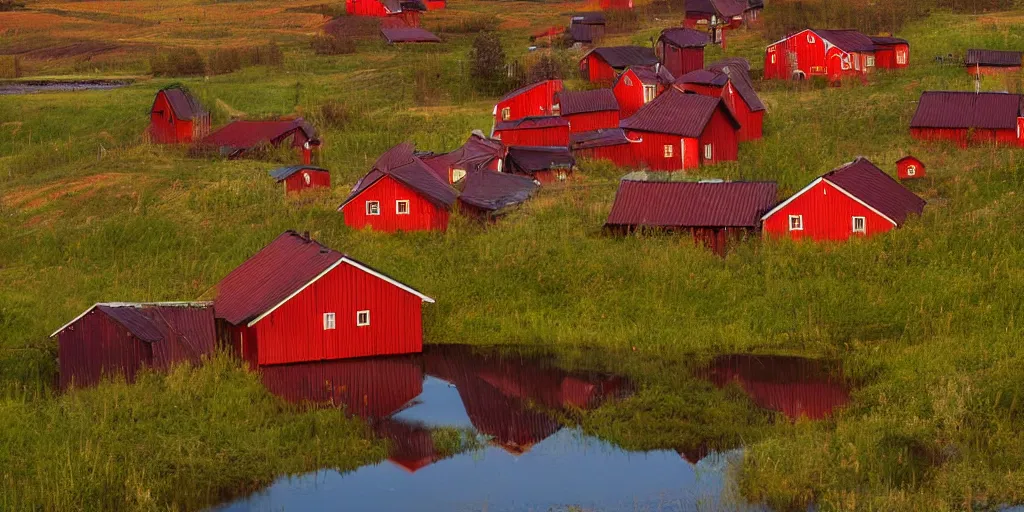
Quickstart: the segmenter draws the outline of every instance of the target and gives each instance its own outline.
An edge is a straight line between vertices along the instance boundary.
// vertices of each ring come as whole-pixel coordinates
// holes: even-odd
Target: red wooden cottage
[[[594,44],[599,42],[604,36],[606,29],[606,19],[603,13],[597,12],[584,12],[572,16],[570,20],[569,32],[570,38],[574,43],[585,44]]]
[[[662,31],[655,45],[655,53],[658,60],[672,75],[676,77],[704,67],[704,48],[709,42],[708,37],[705,33],[689,28],[670,28]]]
[[[462,188],[458,198],[461,212],[483,220],[492,220],[506,214],[532,197],[539,187],[531,178],[510,174],[484,170],[469,172],[461,184]]]
[[[739,141],[743,142],[762,138],[765,107],[754,90],[752,81],[749,76],[749,65],[746,60],[739,58],[731,58],[711,64],[707,70],[699,70],[687,74],[677,80],[676,86],[682,90],[708,96],[721,97],[740,124]]]
[[[620,123],[628,140],[639,140],[637,144],[625,144],[617,147],[630,149],[633,153],[628,157],[633,166],[645,166],[653,170],[665,170],[670,171],[694,168],[723,161],[735,161],[738,157],[738,138],[739,124],[722,99],[685,93],[673,87]]]
[[[613,83],[617,76],[627,68],[631,66],[652,66],[659,62],[651,48],[636,46],[620,46],[595,48],[583,56],[579,63],[581,76],[585,79],[595,83]]]
[[[449,153],[421,157],[424,163],[428,165],[441,178],[451,184],[455,184],[465,178],[468,172],[487,170],[501,172],[506,149],[500,140],[485,138],[482,133],[475,131],[463,146]]]
[[[123,378],[131,382],[144,367],[164,371],[181,362],[200,364],[203,357],[215,352],[214,315],[209,303],[98,303],[54,332],[50,337],[58,337],[58,361],[61,388],[94,386],[106,378]]]
[[[797,239],[809,238],[816,241],[835,240],[840,241],[859,236],[868,236],[889,231],[903,225],[910,214],[921,214],[926,202],[914,194],[865,158],[859,159],[825,174],[763,216],[763,230],[767,235]]]
[[[370,228],[383,232],[428,230],[443,231],[447,229],[450,214],[457,197],[457,191],[419,158],[414,153],[412,143],[404,143],[390,149],[377,160],[369,173],[359,180],[348,197],[338,208],[344,215],[346,225],[356,229]]]
[[[222,341],[253,366],[258,366],[422,352],[422,302],[433,303],[433,299],[362,263],[293,231],[287,231],[231,272],[219,283],[214,308]]]
[[[567,119],[555,116],[531,117],[505,122],[500,122],[495,125],[492,137],[499,140],[507,146],[517,145],[522,146],[568,146],[570,141],[570,124]]]
[[[571,177],[576,164],[575,159],[567,147],[561,146],[548,147],[536,146],[513,146],[508,148],[506,160],[505,172],[529,177],[538,183],[546,184],[565,181]]]
[[[901,69],[909,67],[910,50],[908,41],[899,38],[891,37],[871,37],[875,47],[875,67],[879,69]]]
[[[250,121],[242,120],[234,121],[209,134],[199,142],[200,146],[217,150],[222,155],[232,159],[241,157],[255,149],[267,146],[280,146],[287,143],[300,152],[304,164],[309,165],[312,160],[312,152],[322,144],[313,126],[301,118],[290,120],[262,121]]]
[[[528,85],[507,94],[495,105],[493,113],[496,124],[502,122],[513,121],[529,117],[558,115],[553,112],[553,108],[555,94],[563,89],[563,84],[561,80],[546,80]]]
[[[773,182],[662,182],[622,180],[605,226],[609,230],[624,233],[640,230],[652,230],[687,234],[718,255],[724,256],[730,244],[744,240],[759,230],[761,217],[776,204],[777,185]]]
[[[970,74],[980,76],[992,74],[1009,73],[1016,73],[1021,70],[1022,62],[1022,52],[1018,51],[1007,51],[976,49],[968,49],[964,61],[965,67]]]
[[[1022,145],[1022,129],[1024,122],[1021,105],[1022,95],[987,92],[978,93],[955,91],[925,91],[921,95],[916,112],[910,123],[910,132],[914,138],[922,140],[945,140],[954,142],[963,147],[973,144],[991,144],[1007,146]]]
[[[855,30],[831,30],[807,29],[767,46],[764,73],[765,79],[801,80],[819,76],[835,81],[845,77],[867,75],[875,65],[875,44],[871,38]]]
[[[150,112],[151,119],[147,132],[151,141],[158,143],[173,144],[187,144],[202,139],[210,132],[210,113],[204,109],[198,100],[185,88],[178,86],[171,86],[160,90],[156,96]]]
[[[284,182],[287,193],[296,193],[317,188],[330,188],[330,172],[322,168],[311,166],[289,166],[280,168],[270,171],[270,175],[278,183]]]
[[[897,175],[900,180],[919,179],[927,176],[926,169],[923,163],[915,157],[907,155],[896,162],[897,168]]]
[[[619,106],[613,91],[609,89],[596,89],[584,91],[569,91],[563,90],[556,94],[554,109],[561,117],[569,122],[570,133],[575,133],[605,128],[614,128],[619,126]]]
[[[624,119],[632,115],[643,106],[651,101],[663,92],[666,88],[671,87],[675,80],[672,74],[663,66],[657,64],[652,67],[643,67],[631,66],[624,71],[615,82],[612,89],[619,107],[619,117]]]

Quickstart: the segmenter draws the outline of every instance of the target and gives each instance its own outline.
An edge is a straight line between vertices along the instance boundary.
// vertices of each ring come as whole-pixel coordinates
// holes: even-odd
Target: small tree
[[[559,79],[564,78],[564,74],[562,65],[556,58],[549,54],[544,54],[538,60],[529,70],[528,79],[529,84],[545,80]]]
[[[483,92],[492,93],[501,92],[505,84],[506,56],[499,37],[493,32],[482,32],[475,38],[470,55],[471,66],[470,75],[475,88]]]

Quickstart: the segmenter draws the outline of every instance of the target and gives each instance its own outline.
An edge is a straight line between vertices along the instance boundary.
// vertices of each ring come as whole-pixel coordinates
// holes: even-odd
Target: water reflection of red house
[[[389,461],[408,472],[413,473],[443,458],[437,453],[430,430],[426,427],[392,420],[384,420],[374,425],[374,430],[378,436],[387,440],[390,446]]]
[[[706,372],[706,378],[721,388],[735,381],[759,407],[783,413],[791,419],[805,418],[817,420],[831,416],[835,410],[849,402],[849,391],[839,375],[835,374],[822,361],[797,357],[732,355],[717,358]]]

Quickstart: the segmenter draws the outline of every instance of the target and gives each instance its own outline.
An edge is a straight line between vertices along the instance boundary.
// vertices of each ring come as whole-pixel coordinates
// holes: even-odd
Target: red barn
[[[921,214],[926,202],[908,190],[891,177],[863,157],[825,174],[763,216],[763,230],[767,235],[819,241],[831,240],[842,241],[857,236],[868,236],[889,231],[903,225],[910,214]]]
[[[446,231],[450,214],[458,193],[431,168],[415,155],[412,143],[403,143],[384,153],[375,163],[370,172],[358,181],[349,196],[338,208],[344,215],[346,225],[356,229],[370,228],[383,232],[431,230]]]
[[[499,100],[494,109],[495,123],[513,121],[529,117],[547,116],[556,115],[553,111],[554,100],[555,94],[563,89],[563,84],[561,80],[546,80],[525,86],[509,93]]]
[[[870,37],[875,45],[875,67],[881,69],[900,69],[907,68],[909,64],[910,49],[908,41],[899,38],[891,37]]]
[[[451,184],[455,184],[465,178],[468,172],[486,170],[501,172],[506,150],[501,141],[484,137],[482,133],[474,132],[463,146],[449,153],[421,157],[424,163],[434,170],[437,175]]]
[[[676,77],[704,67],[704,48],[708,43],[708,38],[705,33],[689,28],[670,28],[662,31],[655,45],[655,53],[658,60],[672,75]]]
[[[896,162],[897,168],[897,175],[900,180],[918,179],[926,177],[926,169],[923,163],[915,157],[907,155]]]
[[[505,172],[526,176],[542,184],[554,183],[567,180],[571,176],[576,164],[575,159],[567,147],[562,146],[546,147],[528,146],[530,147],[514,146],[508,148],[506,160]]]
[[[416,290],[360,262],[293,231],[287,231],[231,272],[219,283],[214,308],[222,341],[253,366],[259,366],[422,352],[422,302],[435,302]]]
[[[165,371],[182,361],[200,365],[202,358],[215,352],[214,315],[209,303],[98,303],[50,335],[58,337],[58,360],[61,388],[94,386],[105,378],[124,378],[131,383],[140,370],[147,367]]]
[[[739,141],[743,142],[762,138],[765,107],[754,90],[749,74],[749,64],[742,58],[732,58],[714,63],[706,70],[699,70],[687,74],[677,80],[676,86],[684,91],[723,99],[740,124]]]
[[[322,168],[310,166],[290,166],[276,169],[270,172],[270,176],[275,179],[278,183],[285,182],[286,193],[296,193],[316,188],[330,188],[330,172]]]
[[[675,80],[673,76],[664,66],[656,65],[652,67],[638,67],[632,66],[626,69],[615,82],[612,89],[619,107],[619,115],[622,120],[632,115],[643,106],[651,101],[663,92],[666,88],[671,86]]]
[[[982,50],[984,49],[969,49],[966,54],[964,62],[968,73],[978,76],[1006,73],[1017,73],[1021,70],[1022,60],[1022,52],[1016,51]]]
[[[740,126],[722,99],[685,93],[673,87],[620,123],[627,139],[641,141],[636,144],[629,144],[618,146],[632,150],[631,158],[633,166],[646,166],[653,170],[666,170],[670,171],[694,168],[723,161],[735,161],[738,157],[738,131]]]
[[[522,146],[568,146],[570,141],[570,125],[568,120],[555,116],[531,117],[507,122],[500,122],[495,125],[492,137],[499,140],[507,146],[517,145]]]
[[[826,77],[833,82],[845,77],[867,75],[875,65],[875,43],[867,36],[855,30],[829,30],[807,29],[767,46],[764,73],[765,79],[802,80],[817,76]]]
[[[617,76],[627,68],[631,66],[652,66],[659,62],[653,50],[647,47],[633,46],[619,46],[596,48],[585,54],[579,62],[581,76],[585,79],[595,83],[613,83]]]
[[[570,38],[574,43],[585,44],[594,44],[598,42],[603,38],[606,31],[606,20],[604,14],[599,12],[584,12],[572,16],[570,20],[569,32]]]
[[[687,234],[719,256],[725,256],[730,244],[747,238],[758,231],[761,217],[776,204],[777,185],[773,182],[662,182],[622,180],[604,228],[617,232],[626,233],[642,229]]]
[[[554,109],[564,119],[569,120],[570,133],[575,133],[605,128],[614,128],[619,126],[619,106],[613,91],[609,88],[584,91],[561,91],[556,94]]]
[[[170,144],[187,144],[201,139],[209,133],[210,127],[210,113],[204,109],[198,100],[185,88],[178,86],[171,86],[158,91],[150,111],[151,119],[147,132],[152,142]]]
[[[287,143],[301,152],[303,163],[309,165],[312,160],[312,151],[321,144],[318,134],[313,126],[301,118],[290,120],[264,121],[234,121],[220,128],[200,141],[200,146],[217,150],[223,155],[233,159],[241,157],[254,149],[266,146],[280,146]]]
[[[1021,106],[1022,96],[1015,94],[984,92],[980,93],[955,91],[925,91],[921,95],[916,112],[910,123],[911,136],[920,140],[943,140],[955,142],[963,148],[969,145],[991,143],[998,146],[1009,146],[1022,145],[1022,129],[1024,122]]]

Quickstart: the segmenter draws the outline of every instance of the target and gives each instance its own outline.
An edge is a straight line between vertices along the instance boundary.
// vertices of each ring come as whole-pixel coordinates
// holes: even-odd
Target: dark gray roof
[[[209,114],[202,106],[196,98],[186,89],[180,86],[170,86],[161,90],[167,99],[176,118],[183,120],[191,120],[198,117],[203,117]]]
[[[742,58],[727,58],[716,62],[708,66],[709,70],[722,72],[727,75],[741,97],[747,104],[751,111],[762,111],[767,110],[754,89],[754,86],[749,74],[750,66],[749,62]]]
[[[612,89],[594,89],[596,90],[578,91],[568,91],[564,90],[556,93],[556,101],[559,105],[561,115],[569,115],[594,112],[609,111],[619,111],[619,106]]]
[[[975,65],[1007,67],[1018,67],[1022,65],[1022,52],[1016,51],[987,50],[981,49],[968,49],[965,59],[965,64],[969,66]]]
[[[270,176],[279,182],[284,180],[299,171],[304,170],[310,170],[322,172],[329,172],[329,170],[318,167],[306,165],[297,165],[293,166],[283,167],[275,169],[269,172]]]
[[[656,64],[658,60],[652,48],[637,46],[619,46],[617,47],[600,47],[594,49],[590,52],[598,55],[613,68],[620,69],[624,69],[630,66],[648,66]]]

